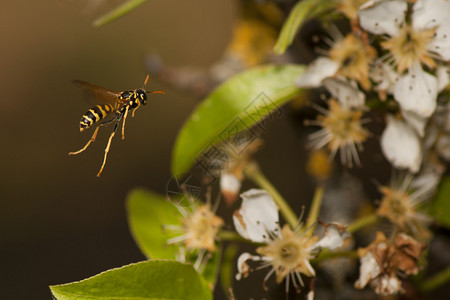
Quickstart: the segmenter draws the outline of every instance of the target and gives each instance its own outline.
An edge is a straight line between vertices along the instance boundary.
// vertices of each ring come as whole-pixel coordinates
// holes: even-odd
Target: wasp
[[[112,140],[122,120],[122,140],[125,140],[125,122],[131,109],[133,118],[136,110],[142,105],[146,105],[147,101],[147,94],[155,94],[153,93],[166,94],[162,91],[157,91],[147,92],[147,85],[149,78],[147,74],[143,87],[138,89],[119,92],[115,92],[90,83],[78,80],[71,81],[76,85],[82,88],[97,105],[89,109],[82,117],[80,123],[80,133],[95,124],[98,124],[91,138],[83,148],[77,151],[68,153],[71,155],[76,155],[86,150],[95,140],[100,127],[114,124],[114,126],[106,147],[102,165],[97,175],[98,178],[104,169]]]

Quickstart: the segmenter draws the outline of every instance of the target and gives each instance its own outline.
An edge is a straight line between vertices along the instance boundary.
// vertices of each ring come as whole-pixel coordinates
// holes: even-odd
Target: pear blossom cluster
[[[255,255],[245,252],[239,256],[237,266],[238,272],[236,276],[237,280],[248,277],[251,269],[247,261],[251,260],[260,262],[258,269],[269,269],[264,279],[264,286],[267,290],[266,283],[271,276],[275,275],[277,284],[285,281],[286,292],[289,292],[290,282],[298,292],[305,285],[302,276],[315,277],[316,273],[310,261],[317,256],[321,249],[328,249],[333,250],[341,247],[350,235],[341,224],[327,224],[323,238],[313,235],[310,228],[304,228],[303,224],[299,223],[296,228],[292,228],[288,225],[280,226],[278,207],[268,192],[260,189],[252,189],[242,194],[242,206],[233,214],[233,222],[238,233],[244,238],[263,245],[257,248]]]
[[[392,295],[405,292],[400,274],[409,275],[418,273],[418,260],[431,238],[429,227],[433,220],[420,207],[433,196],[450,159],[450,108],[449,104],[450,62],[450,0],[389,0],[351,1],[341,0],[337,6],[337,11],[349,21],[350,33],[344,33],[335,27],[328,27],[329,35],[324,41],[330,49],[319,51],[321,55],[313,61],[296,81],[297,86],[304,88],[324,88],[329,95],[325,102],[329,109],[313,104],[319,114],[316,120],[307,120],[306,125],[316,126],[320,129],[309,135],[309,144],[314,149],[326,149],[331,160],[339,153],[341,163],[348,167],[365,165],[359,156],[365,142],[373,137],[379,139],[381,151],[394,170],[390,185],[379,186],[380,197],[376,214],[379,218],[387,220],[393,229],[389,238],[379,231],[373,244],[358,251],[361,263],[360,277],[355,284],[355,288],[362,289],[369,285],[379,295]],[[384,120],[382,133],[377,136],[368,130],[367,125],[377,113],[377,120]],[[412,250],[407,255],[402,252],[409,246]]]
[[[318,113],[316,119],[305,121],[305,125],[319,128],[308,136],[308,143],[317,161],[308,163],[307,170],[322,186],[331,175],[333,167],[331,160],[337,156],[345,167],[364,167],[364,161],[360,156],[368,139],[376,139],[384,157],[393,169],[390,183],[378,183],[379,199],[374,199],[373,217],[390,228],[385,230],[372,230],[364,247],[356,247],[357,242],[347,230],[352,225],[333,222],[325,223],[317,219],[304,225],[300,217],[296,226],[288,219],[286,210],[274,194],[273,187],[264,183],[248,174],[260,169],[253,156],[263,143],[258,138],[237,154],[224,146],[220,149],[226,159],[215,161],[220,191],[228,208],[239,205],[231,217],[237,237],[256,247],[237,255],[235,280],[240,284],[257,272],[265,272],[261,287],[267,291],[269,279],[284,286],[287,297],[291,288],[299,292],[307,291],[307,299],[314,299],[315,292],[314,283],[321,267],[316,261],[322,253],[351,253],[345,258],[358,259],[359,277],[351,284],[357,289],[371,288],[376,294],[384,296],[406,293],[406,278],[421,271],[421,261],[432,238],[430,227],[434,220],[421,208],[434,194],[446,169],[445,163],[450,160],[450,0],[337,0],[336,11],[349,22],[349,32],[345,33],[333,25],[328,27],[329,35],[324,41],[330,49],[321,50],[319,55],[294,82],[300,88],[323,88],[327,96],[322,98],[326,105],[311,103]],[[168,244],[179,244],[184,251],[198,251],[197,267],[208,258],[207,253],[217,252],[223,227],[230,229],[208,204],[193,207],[192,211],[182,211],[182,225],[175,228],[182,234],[168,240]],[[240,192],[246,179],[252,179],[259,187]],[[382,123],[382,133],[371,132],[369,124],[374,121]],[[285,219],[280,219],[280,210]]]
[[[331,159],[339,149],[342,163],[347,166],[360,165],[357,151],[362,150],[362,145],[370,136],[362,127],[367,120],[355,117],[369,111],[367,101],[377,99],[381,102],[391,102],[399,108],[395,111],[385,112],[385,128],[381,136],[380,143],[383,154],[393,167],[407,170],[412,173],[417,173],[428,163],[426,155],[429,151],[424,142],[438,109],[439,103],[449,102],[444,96],[450,77],[450,0],[419,0],[415,1],[397,0],[373,0],[369,1],[339,1],[338,10],[350,20],[352,31],[345,35],[332,26],[329,37],[325,41],[331,48],[323,55],[311,63],[307,69],[296,82],[299,87],[314,88],[324,86],[332,96],[328,101],[329,109],[326,114],[327,119],[339,119],[341,126],[335,125],[332,131],[321,115],[317,121],[309,123],[323,128],[318,133],[311,136],[315,148],[328,147]],[[341,110],[336,109],[336,101],[339,105],[355,112],[353,116],[339,117]],[[428,145],[443,144],[442,139],[448,140],[447,135],[437,134],[434,141],[428,141]],[[329,79],[334,80],[334,92],[330,88]],[[341,93],[340,99],[336,94],[336,90]]]

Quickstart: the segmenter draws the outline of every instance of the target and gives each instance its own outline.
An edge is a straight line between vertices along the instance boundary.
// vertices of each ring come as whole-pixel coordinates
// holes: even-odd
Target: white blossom
[[[254,189],[240,195],[244,198],[241,209],[237,213],[241,216],[233,218],[238,233],[244,237],[253,241],[264,242],[263,246],[257,248],[256,250],[259,255],[252,255],[248,253],[242,253],[238,259],[238,270],[237,279],[248,276],[250,269],[247,263],[248,260],[259,261],[263,261],[262,267],[272,267],[264,279],[264,284],[274,272],[278,283],[286,279],[286,289],[289,289],[289,282],[290,280],[297,289],[304,284],[300,274],[311,277],[317,275],[310,262],[315,256],[321,248],[335,249],[342,246],[344,241],[349,235],[344,226],[337,224],[333,224],[325,225],[326,230],[323,238],[319,240],[318,236],[312,236],[306,233],[310,230],[299,226],[293,230],[286,224],[281,230],[278,224],[278,210],[269,194],[263,190],[256,190]]]
[[[370,78],[376,83],[373,90],[379,91],[381,100],[386,100],[386,94],[393,94],[393,89],[399,77],[399,75],[394,69],[391,65],[377,61],[372,66],[369,73]]]
[[[444,82],[439,82],[435,75],[424,71],[422,63],[432,70],[436,68],[436,61],[448,61],[450,57],[450,40],[448,36],[450,29],[450,1],[442,0],[419,0],[414,4],[411,15],[411,25],[405,21],[408,6],[406,1],[396,0],[370,1],[360,7],[359,16],[361,27],[372,33],[380,35],[388,35],[389,39],[381,44],[383,48],[389,50],[390,54],[380,58],[388,64],[394,63],[399,74],[399,78],[393,85],[393,89],[387,88],[388,92],[392,93],[401,106],[402,111],[411,112],[422,118],[427,118],[435,111],[437,95]],[[419,128],[418,133],[422,131],[417,124],[413,124],[415,128]]]
[[[339,68],[339,63],[333,60],[326,57],[320,57],[317,59],[308,66],[303,75],[297,78],[295,82],[297,86],[302,87],[308,87],[312,88],[316,87],[320,87],[323,79],[333,76]]]
[[[324,79],[336,76],[342,76],[352,80],[357,80],[364,90],[369,90],[371,85],[369,78],[369,65],[376,56],[376,50],[372,47],[367,45],[360,37],[353,34],[349,34],[344,37],[336,28],[332,33],[334,40],[328,39],[325,41],[332,47],[327,51],[328,57],[319,57],[309,65],[305,71],[295,82],[300,87],[307,87],[312,88],[321,86]]]
[[[363,108],[365,101],[365,94],[359,90],[355,82],[346,80],[343,76],[342,78],[327,78],[323,80],[323,84],[328,91],[329,91],[333,98],[337,99],[342,107],[347,109],[352,108]]]
[[[406,168],[414,173],[418,171],[422,160],[422,151],[419,137],[414,130],[407,123],[392,116],[388,114],[387,121],[387,125],[381,137],[381,144],[382,152],[392,165],[398,168]]]
[[[424,137],[425,133],[425,128],[428,122],[428,118],[420,116],[414,112],[410,111],[403,110],[401,113],[403,117],[406,121],[416,132],[421,138]]]
[[[349,238],[351,234],[347,232],[344,227],[338,224],[334,224],[332,223],[326,227],[326,230],[323,237],[313,246],[316,248],[326,248],[330,250],[333,250],[342,247],[344,243],[345,239]]]
[[[412,112],[423,117],[428,117],[435,111],[437,103],[436,101],[438,90],[438,83],[436,77],[424,71],[419,63],[415,63],[410,68],[408,73],[400,77],[394,87],[393,94],[395,98],[399,103],[402,109],[403,110]]]
[[[241,194],[243,201],[240,209],[234,213],[233,220],[236,230],[241,236],[254,242],[266,242],[270,240],[267,232],[271,232],[279,230],[278,209],[273,199],[265,190],[255,189],[250,190]]]

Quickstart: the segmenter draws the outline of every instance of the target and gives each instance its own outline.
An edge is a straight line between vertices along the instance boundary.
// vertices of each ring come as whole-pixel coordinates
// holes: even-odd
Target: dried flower
[[[377,232],[376,240],[366,248],[361,248],[357,250],[361,261],[360,272],[360,277],[355,283],[355,288],[362,289],[369,283],[376,293],[385,296],[398,294],[404,292],[401,281],[398,276],[401,273],[406,275],[417,274],[419,269],[417,263],[420,256],[425,247],[425,244],[419,243],[408,235],[401,233],[397,235],[393,241],[388,241],[382,232]]]

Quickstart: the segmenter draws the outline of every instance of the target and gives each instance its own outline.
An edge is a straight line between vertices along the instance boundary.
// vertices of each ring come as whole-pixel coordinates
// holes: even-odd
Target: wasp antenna
[[[150,92],[145,92],[148,94],[155,94],[153,93],[165,94],[165,92],[163,91],[154,91]]]
[[[149,79],[149,75],[148,73],[144,82],[144,90],[146,90],[146,87]]]

